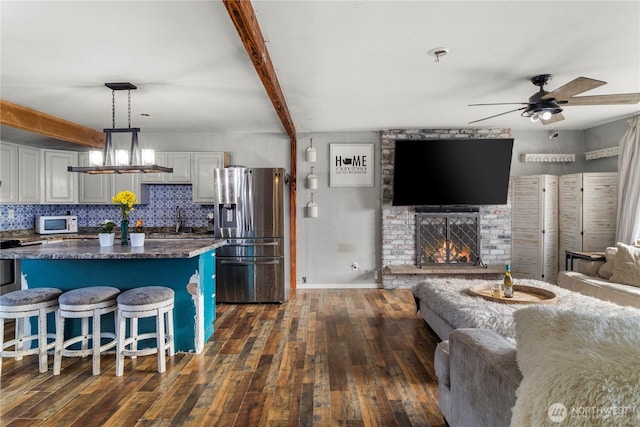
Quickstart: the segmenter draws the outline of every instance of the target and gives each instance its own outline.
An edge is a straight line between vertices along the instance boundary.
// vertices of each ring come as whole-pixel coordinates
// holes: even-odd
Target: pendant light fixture
[[[112,128],[104,128],[105,138],[105,145],[102,151],[89,151],[90,166],[69,166],[67,171],[93,174],[152,173],[173,172],[173,168],[161,166],[154,164],[154,151],[149,149],[140,149],[138,143],[138,135],[140,128],[131,128],[131,91],[138,88],[134,85],[126,81],[125,83],[105,83],[105,86],[112,90]],[[115,91],[128,90],[128,128],[115,128]],[[131,141],[129,150],[115,149],[112,139],[113,133],[131,133]]]

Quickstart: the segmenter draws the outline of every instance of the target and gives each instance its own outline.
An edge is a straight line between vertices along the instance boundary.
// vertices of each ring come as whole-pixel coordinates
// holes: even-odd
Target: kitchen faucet
[[[180,226],[181,228],[182,222],[180,208],[179,206],[176,206],[175,221],[175,231],[176,233],[179,232]]]

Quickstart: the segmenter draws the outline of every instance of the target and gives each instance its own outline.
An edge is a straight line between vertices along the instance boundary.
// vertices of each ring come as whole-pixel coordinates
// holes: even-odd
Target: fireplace
[[[430,211],[422,209],[416,213],[416,265],[419,269],[423,266],[475,266],[481,264],[480,249],[480,216],[477,208],[437,209]]]

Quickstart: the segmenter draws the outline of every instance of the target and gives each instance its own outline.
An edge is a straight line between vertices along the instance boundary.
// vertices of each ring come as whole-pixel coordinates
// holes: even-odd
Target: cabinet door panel
[[[18,156],[18,147],[11,144],[2,143],[0,146],[0,202],[5,203],[16,203],[18,200],[18,164],[17,160]]]
[[[100,204],[111,203],[111,176],[98,174],[86,174],[82,173],[78,177],[79,181],[78,185],[79,189],[79,203],[84,204]],[[78,157],[80,166],[89,166],[89,153],[80,153]]]
[[[45,172],[45,203],[58,204],[73,204],[77,202],[77,173],[71,173],[66,169],[70,166],[74,166],[77,162],[77,153],[71,152],[48,150],[44,150]]]

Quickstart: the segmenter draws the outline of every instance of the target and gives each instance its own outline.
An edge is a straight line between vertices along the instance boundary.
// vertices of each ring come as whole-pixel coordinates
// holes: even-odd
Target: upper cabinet
[[[156,152],[155,159],[156,164],[173,168],[173,173],[156,173],[142,174],[140,181],[143,184],[161,184],[165,183],[184,184],[191,184],[191,160],[194,153],[182,152]]]
[[[16,203],[18,199],[18,147],[12,144],[2,143],[0,145],[0,203]]]
[[[18,187],[19,193],[18,198],[18,202],[28,204],[32,203],[34,204],[41,203],[43,198],[43,189],[42,158],[42,150],[20,146],[18,149]]]
[[[99,174],[94,174],[78,173],[78,202],[81,204],[102,204],[111,202],[111,176]],[[89,154],[85,152],[78,154],[78,162],[79,166],[89,166]]]
[[[78,155],[76,152],[53,150],[43,150],[44,160],[45,186],[44,203],[51,204],[72,204],[77,203],[78,198],[77,189],[77,174],[68,172],[67,167],[76,165],[78,161]]]
[[[225,152],[211,152],[209,153],[194,153],[192,160],[193,182],[192,194],[193,203],[200,204],[213,204],[215,200],[213,188],[213,169],[226,167],[228,163],[228,158]]]

